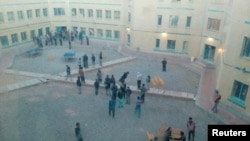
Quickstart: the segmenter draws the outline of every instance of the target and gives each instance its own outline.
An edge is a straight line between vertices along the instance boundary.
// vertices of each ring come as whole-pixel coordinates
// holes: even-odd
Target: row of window
[[[39,9],[31,10],[26,10],[25,12],[21,10],[17,11],[16,12],[16,13],[12,11],[9,11],[5,14],[7,14],[7,20],[8,22],[12,22],[16,20],[16,18],[19,20],[24,20],[26,16],[27,19],[31,19],[35,17],[38,18],[42,16],[43,15],[45,17],[49,16],[48,15],[48,9],[46,8],[41,9],[43,10]],[[3,13],[0,13],[0,23],[4,23],[5,22],[5,18]],[[33,15],[34,14],[36,15]]]
[[[208,18],[207,24],[207,28],[208,30],[219,31],[220,27],[220,23],[221,23],[220,19]],[[180,16],[174,15],[170,15],[169,20],[169,27],[178,27],[179,17]],[[187,16],[186,18],[186,22],[185,26],[187,27],[191,27],[192,16],[191,18],[191,16]],[[160,26],[162,25],[163,16],[162,15],[158,15],[157,18],[157,25]]]
[[[171,50],[174,51],[176,47],[176,40],[167,40],[166,50],[167,48],[167,50]],[[188,48],[189,42],[187,41],[183,41],[182,50],[183,53],[187,53],[188,52]],[[155,48],[159,49],[160,47],[160,39],[156,39],[155,42]]]
[[[90,37],[99,38],[112,39],[116,40],[120,40],[120,31],[114,30],[109,30],[97,29],[91,28],[85,29],[87,28],[81,28],[83,35],[87,35]],[[27,33],[26,31],[21,32],[19,33],[15,33],[10,35],[11,42],[12,44],[16,44],[22,42],[29,41],[27,40],[32,40],[34,36],[42,37],[46,34],[44,34],[44,29],[42,28],[37,29],[39,30],[31,30],[30,33],[30,38],[28,38]],[[8,36],[1,36],[0,39],[3,47],[8,47],[10,42],[9,41]],[[46,27],[45,30],[46,33],[50,32],[50,28],[48,27]]]
[[[85,29],[87,28],[82,28],[80,29],[83,34],[84,35],[88,35],[90,37],[104,38],[109,39],[120,40],[120,31],[114,30],[109,30],[97,29],[91,28]]]
[[[115,11],[107,10],[104,11],[100,9],[97,9],[95,12],[96,18],[101,19],[105,17],[106,19],[110,19],[114,18],[116,20],[120,20],[120,18],[121,12],[116,10]],[[25,14],[27,19],[30,19],[34,17],[33,12],[35,12],[35,17],[37,18],[41,17],[41,10],[39,9],[35,9],[34,11],[32,10],[26,10],[26,13],[23,12],[25,11],[17,11],[17,19],[20,20],[24,20],[25,18]],[[72,8],[71,11],[72,16],[77,16],[79,13],[79,16],[84,17],[85,17],[85,9],[81,8],[77,10],[76,8]],[[66,15],[65,10],[64,8],[54,8],[54,16],[62,16]],[[8,13],[7,11],[7,21],[10,22],[15,21],[16,19],[15,13],[13,11],[9,11]],[[86,16],[90,18],[94,18],[94,10],[92,9],[87,9],[86,11],[87,15]],[[49,9],[45,8],[43,9],[42,10],[43,16],[46,17],[48,16],[48,10]],[[5,19],[4,14],[2,13],[0,13],[0,23],[4,23]]]
[[[97,19],[101,19],[104,18],[104,15],[106,19],[110,19],[114,18],[116,20],[120,20],[120,18],[121,12],[116,10],[115,11],[107,10],[103,10],[99,9],[95,10],[95,14],[93,9],[89,9],[85,10],[86,9],[81,8],[77,10],[76,8],[72,8],[71,11],[72,16],[77,16],[79,13],[79,16],[83,17],[94,18],[94,14]],[[86,13],[87,15],[84,14]]]
[[[34,39],[32,38],[38,35],[40,37],[44,35],[44,29],[42,28],[37,29],[39,30],[30,30],[30,37],[28,37],[27,32],[28,31],[24,31],[19,33],[14,33],[10,35],[11,42],[12,44],[16,44],[21,42],[25,42],[29,40],[30,40]],[[7,47],[11,44],[8,43],[10,43],[8,37],[9,36],[1,36],[0,39],[3,47]],[[46,32],[49,32],[50,30],[49,26],[48,28],[47,26],[45,29]]]

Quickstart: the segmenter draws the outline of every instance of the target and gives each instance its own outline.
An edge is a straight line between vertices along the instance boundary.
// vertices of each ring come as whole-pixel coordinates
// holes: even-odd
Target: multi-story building
[[[232,109],[247,117],[250,117],[250,100],[249,96],[250,74],[250,8],[245,5],[250,5],[250,1],[244,0],[90,0],[11,0],[5,1],[1,0],[0,5],[0,51],[14,46],[32,41],[33,37],[37,36],[42,38],[49,32],[72,31],[73,33],[82,32],[84,35],[94,39],[117,43],[137,51],[154,52],[159,52],[169,54],[176,54],[192,58],[192,61],[196,60],[214,67],[216,71],[216,85],[223,97],[222,102]]]

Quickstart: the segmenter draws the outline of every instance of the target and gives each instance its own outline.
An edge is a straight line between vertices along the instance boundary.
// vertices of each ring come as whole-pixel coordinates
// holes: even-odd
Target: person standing
[[[141,105],[142,103],[140,98],[138,95],[136,102],[135,113],[138,118],[142,117],[141,116]]]
[[[162,61],[162,64],[163,72],[166,72],[166,69],[167,61],[165,57]]]
[[[140,91],[141,86],[142,76],[143,75],[139,72],[137,72],[137,87]]]
[[[80,124],[78,121],[76,124],[75,130],[75,134],[77,141],[83,141],[83,139],[81,133]]]
[[[80,78],[83,83],[85,83],[85,78],[83,69],[80,65],[79,74]]]
[[[69,49],[71,49],[71,41],[69,39]]]
[[[123,106],[123,96],[121,88],[119,88],[117,93],[118,99],[118,108],[122,108]]]
[[[189,117],[189,120],[187,122],[188,136],[188,141],[191,141],[190,139],[192,138],[192,141],[193,141],[194,141],[195,134],[195,130],[196,126],[194,120],[193,122],[192,117]]]
[[[114,75],[112,73],[110,80],[111,85],[115,84],[116,82]]]
[[[83,60],[83,66],[84,68],[88,68],[88,56],[85,54],[84,53]]]
[[[217,113],[217,107],[221,98],[221,95],[220,95],[218,90],[215,90],[214,95],[214,106],[212,107],[212,111],[215,113]]]
[[[116,84],[114,82],[111,87],[112,93],[112,97],[116,99],[117,95],[118,88]]]
[[[129,86],[128,86],[126,90],[126,97],[125,95],[126,99],[126,104],[130,104],[130,98],[132,91]]]
[[[98,69],[97,74],[97,78],[100,83],[102,82],[102,73],[100,69]]]
[[[103,56],[102,50],[99,55],[99,65],[102,66],[102,62]]]
[[[81,91],[82,87],[81,89],[82,86],[80,78],[80,77],[79,75],[76,81],[76,82],[78,89],[78,93],[81,94],[82,90]]]
[[[113,118],[115,117],[115,109],[116,101],[114,97],[112,97],[109,102],[109,116],[111,116],[111,113]]]
[[[66,79],[70,77],[71,73],[71,71],[70,66],[66,65],[66,72],[67,74]]]
[[[93,67],[95,67],[95,55],[93,53],[91,57]]]
[[[179,141],[186,141],[186,137],[183,131],[181,131],[181,140]]]
[[[87,46],[89,46],[89,37],[87,35],[86,38]]]
[[[170,127],[168,127],[166,131],[166,137],[165,141],[170,141],[172,132],[172,128]]]
[[[146,90],[147,90],[144,83],[143,85],[142,83],[141,92],[141,100],[143,104],[145,102],[145,98]]]
[[[96,81],[94,83],[95,90],[95,94],[98,95],[99,91],[99,80],[97,78]]]
[[[108,96],[111,94],[110,90],[111,92],[110,88],[111,84],[110,86],[110,80],[109,75],[106,75],[105,81],[104,81],[106,93],[107,97]]]
[[[146,89],[149,90],[150,89],[151,77],[152,76],[148,75],[146,81]]]

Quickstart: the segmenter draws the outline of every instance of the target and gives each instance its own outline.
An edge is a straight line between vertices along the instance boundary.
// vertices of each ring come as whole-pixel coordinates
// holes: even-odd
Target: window
[[[40,17],[40,9],[36,9],[35,11],[36,13],[36,17]]]
[[[7,12],[8,20],[9,21],[14,21],[14,13],[12,12]]]
[[[106,19],[111,19],[111,10],[106,10]]]
[[[182,52],[187,53],[188,51],[188,46],[189,42],[188,41],[184,41],[183,43]]]
[[[114,39],[119,40],[120,40],[120,31],[114,31]]]
[[[83,36],[87,35],[86,34],[86,28],[82,27],[80,29]]]
[[[176,42],[175,40],[168,40],[167,43],[167,49],[171,50],[175,50],[175,46]]]
[[[160,39],[156,39],[156,43],[155,46],[156,48],[160,48]]]
[[[129,11],[128,16],[128,23],[132,22],[131,21],[131,13]]]
[[[36,35],[35,30],[31,30],[30,33],[31,40],[32,38],[33,40],[35,36],[36,38]]]
[[[114,19],[116,20],[120,20],[120,11],[114,11]]]
[[[93,28],[89,28],[89,35],[90,37],[94,37],[94,29]]]
[[[92,9],[88,9],[88,17],[93,17],[93,10]]]
[[[2,46],[4,47],[8,47],[9,45],[8,37],[6,36],[0,36]]]
[[[19,20],[23,20],[24,19],[23,12],[24,11],[17,11],[18,19]]]
[[[32,18],[32,10],[27,10],[27,18],[30,19]]]
[[[62,8],[54,8],[54,16],[60,16],[65,15],[65,10]]]
[[[247,95],[248,89],[249,86],[241,82],[235,80],[233,85],[232,94],[231,96],[235,98],[241,102],[242,102],[244,103],[246,99]]]
[[[130,45],[131,39],[130,38],[130,34],[128,34],[127,37],[127,44]]]
[[[12,44],[18,43],[18,38],[17,34],[11,34],[12,43],[14,43]]]
[[[220,20],[218,19],[208,18],[207,28],[208,30],[219,31],[220,27]]]
[[[26,41],[27,39],[27,37],[26,32],[21,32],[21,39],[22,41]]]
[[[50,27],[47,27],[45,28],[46,34],[49,33],[50,33]]]
[[[242,56],[250,58],[250,37],[244,37],[243,42],[242,51],[241,52],[241,56]]]
[[[177,27],[178,23],[178,16],[171,15],[170,18],[170,27]]]
[[[97,34],[98,38],[103,38],[103,30],[101,29],[97,29],[97,32],[98,36]]]
[[[157,21],[157,25],[161,25],[162,23],[162,15],[158,15]]]
[[[2,13],[0,13],[0,23],[3,23],[4,22],[4,18]]]
[[[71,10],[72,16],[76,16],[77,12],[76,14],[76,8],[72,8]]]
[[[192,17],[191,16],[187,16],[186,23],[186,27],[190,27],[191,25],[191,21]]]
[[[85,17],[84,9],[79,9],[79,12],[82,17]]]
[[[43,10],[43,16],[46,17],[48,16],[48,10],[49,9],[45,8]]]
[[[38,36],[41,37],[43,36],[43,29],[41,28],[39,29],[38,30]]]
[[[112,37],[112,31],[110,30],[106,30],[106,38],[111,39]]]
[[[214,60],[215,51],[216,47],[215,46],[207,45],[206,43],[204,53],[204,59],[212,61]]]
[[[96,11],[97,13],[97,18],[102,18],[102,10],[98,10]]]

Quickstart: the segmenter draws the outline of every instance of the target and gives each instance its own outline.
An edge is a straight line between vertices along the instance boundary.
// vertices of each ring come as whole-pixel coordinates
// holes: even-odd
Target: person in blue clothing
[[[138,118],[142,117],[141,116],[141,106],[142,102],[140,97],[138,95],[136,102],[135,113]]]
[[[115,109],[116,101],[114,97],[112,97],[109,102],[109,116],[111,116],[111,113],[113,118],[115,117]]]

